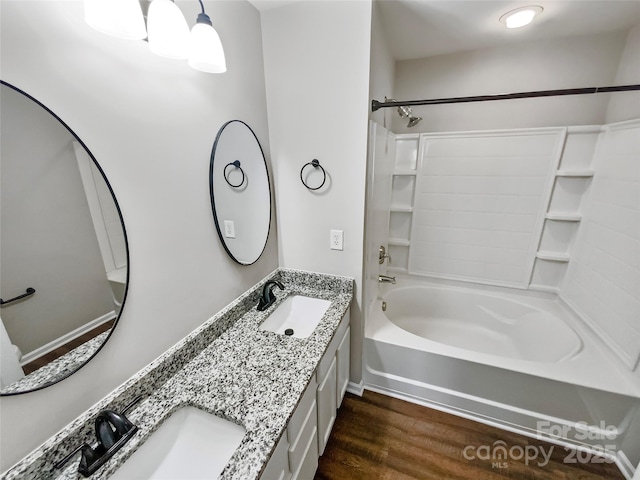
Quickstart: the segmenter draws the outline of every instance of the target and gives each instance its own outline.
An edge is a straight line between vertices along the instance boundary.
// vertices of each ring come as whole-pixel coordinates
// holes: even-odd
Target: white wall
[[[629,30],[615,80],[615,85],[637,84],[640,83],[640,23]],[[606,123],[610,123],[633,119],[640,117],[640,91],[631,92],[617,93],[611,96],[606,115]]]
[[[310,1],[296,3],[262,12],[262,21],[270,139],[277,195],[280,266],[348,276],[356,280],[355,300],[352,304],[352,382],[361,379],[363,230],[367,134],[371,8],[371,1]],[[316,157],[327,172],[327,185],[315,193],[305,189],[300,180],[300,169]],[[344,251],[329,250],[329,229],[344,230]]]
[[[541,90],[613,85],[627,34],[623,31],[589,36],[582,36],[515,44],[416,60],[401,61],[396,63],[395,96],[398,100],[441,98]],[[515,100],[413,107],[416,114],[424,118],[417,127],[406,129],[406,121],[395,115],[392,131],[396,133],[417,132],[434,132],[553,126],[603,124],[610,95],[600,94]]]
[[[259,13],[246,1],[220,2],[208,1],[204,3],[221,37],[226,52],[228,72],[220,76],[194,71],[183,62],[164,59],[151,54],[145,42],[119,40],[90,29],[84,22],[81,1],[1,1],[1,63],[3,79],[26,90],[52,109],[76,131],[102,165],[123,210],[131,257],[129,294],[118,326],[100,354],[72,377],[38,392],[0,399],[1,438],[2,452],[0,467],[3,471],[278,266],[277,241],[274,227],[264,257],[253,266],[241,267],[228,258],[217,237],[210,206],[208,177],[210,152],[218,129],[229,119],[242,119],[253,127],[266,153],[269,149]],[[178,2],[191,26],[200,7],[196,1]]]
[[[391,197],[391,174],[395,153],[395,142],[393,136],[385,126],[391,127],[392,117],[396,113],[391,109],[381,109],[375,112],[369,111],[370,123],[366,175],[365,244],[363,302],[365,313],[371,300],[377,297],[378,289],[378,274],[386,274],[387,261],[381,266],[378,261],[378,250],[381,245],[387,246],[389,213]],[[371,59],[369,85],[369,98],[383,101],[385,96],[390,97],[393,92],[393,85],[395,74],[395,61],[392,55],[379,10],[379,2],[373,2],[371,34]]]
[[[380,10],[379,2],[373,2],[371,34],[371,58],[369,87],[370,93],[370,98],[383,102],[385,97],[392,98],[394,90],[395,68],[395,61],[392,55],[389,43],[379,10]],[[391,128],[393,117],[396,113],[394,109],[387,108],[372,112],[369,109],[369,118],[387,129]]]

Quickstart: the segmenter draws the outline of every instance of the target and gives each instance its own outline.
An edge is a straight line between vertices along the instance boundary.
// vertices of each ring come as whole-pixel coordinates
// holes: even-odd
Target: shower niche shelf
[[[400,241],[393,244],[391,239],[389,242],[389,252],[391,259],[386,270],[389,272],[407,273],[408,269],[409,242]]]
[[[413,211],[413,207],[405,206],[395,206],[393,204],[390,208],[390,212],[410,213],[414,212]]]
[[[580,222],[582,218],[581,214],[570,212],[548,212],[545,217],[547,220],[551,220],[567,222]]]
[[[592,170],[558,170],[555,177],[567,177],[588,178],[593,177],[595,172]]]
[[[571,246],[576,235],[582,218],[581,205],[587,193],[595,172],[592,167],[597,145],[602,128],[598,126],[567,127],[567,134],[559,165],[556,171],[552,190],[537,251],[535,255],[529,288],[535,290],[557,292],[562,283],[571,258]]]
[[[569,254],[563,253],[552,252],[544,251],[538,251],[536,254],[536,258],[549,261],[562,262],[569,262],[570,258]]]
[[[387,270],[391,272],[407,272],[410,242],[411,227],[414,208],[413,202],[415,194],[420,136],[416,134],[403,134],[396,136],[394,167],[392,175],[391,196],[391,203],[389,217],[389,234],[388,245],[391,258]]]

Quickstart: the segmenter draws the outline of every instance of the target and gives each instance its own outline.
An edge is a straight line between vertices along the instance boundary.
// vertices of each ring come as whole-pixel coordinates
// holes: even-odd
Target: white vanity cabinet
[[[350,327],[348,324],[346,331],[343,336],[336,353],[336,374],[337,378],[336,403],[337,408],[340,407],[348,386],[350,374]]]
[[[300,479],[303,480],[312,478],[318,466],[317,431],[317,410],[316,397],[317,383],[313,377],[302,399],[289,423],[287,430],[287,435],[289,443],[288,455],[289,465],[292,480]]]
[[[317,392],[318,416],[318,451],[322,456],[337,414],[337,409],[340,405],[348,383],[349,369],[350,313],[348,309],[316,370],[316,375],[318,386]],[[342,354],[339,353],[342,347]]]
[[[336,332],[320,362],[287,427],[261,476],[261,480],[307,480],[313,478],[318,465],[318,457],[323,453],[336,418],[337,410],[346,391],[349,378],[350,350],[350,310],[347,310]]]
[[[274,451],[261,476],[261,479],[268,480],[289,480],[291,476],[289,468],[288,453],[288,447],[287,434],[283,434]]]

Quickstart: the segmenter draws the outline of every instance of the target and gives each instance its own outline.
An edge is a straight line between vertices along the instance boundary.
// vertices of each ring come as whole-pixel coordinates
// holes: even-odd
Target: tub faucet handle
[[[379,249],[379,259],[378,257],[379,264],[383,264],[385,259],[388,259],[388,262],[391,263],[391,258],[390,254],[386,253],[386,250],[384,246],[380,246]]]

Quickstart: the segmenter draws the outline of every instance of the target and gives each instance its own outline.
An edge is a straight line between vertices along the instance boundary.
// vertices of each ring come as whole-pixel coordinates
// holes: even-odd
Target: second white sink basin
[[[245,429],[241,426],[188,405],[176,411],[154,432],[109,479],[191,479],[218,478],[245,435]]]
[[[309,337],[316,327],[331,304],[329,300],[320,299],[299,295],[291,295],[284,300],[267,318],[261,325],[259,329],[269,331],[284,335],[289,335],[298,338],[305,338]]]

